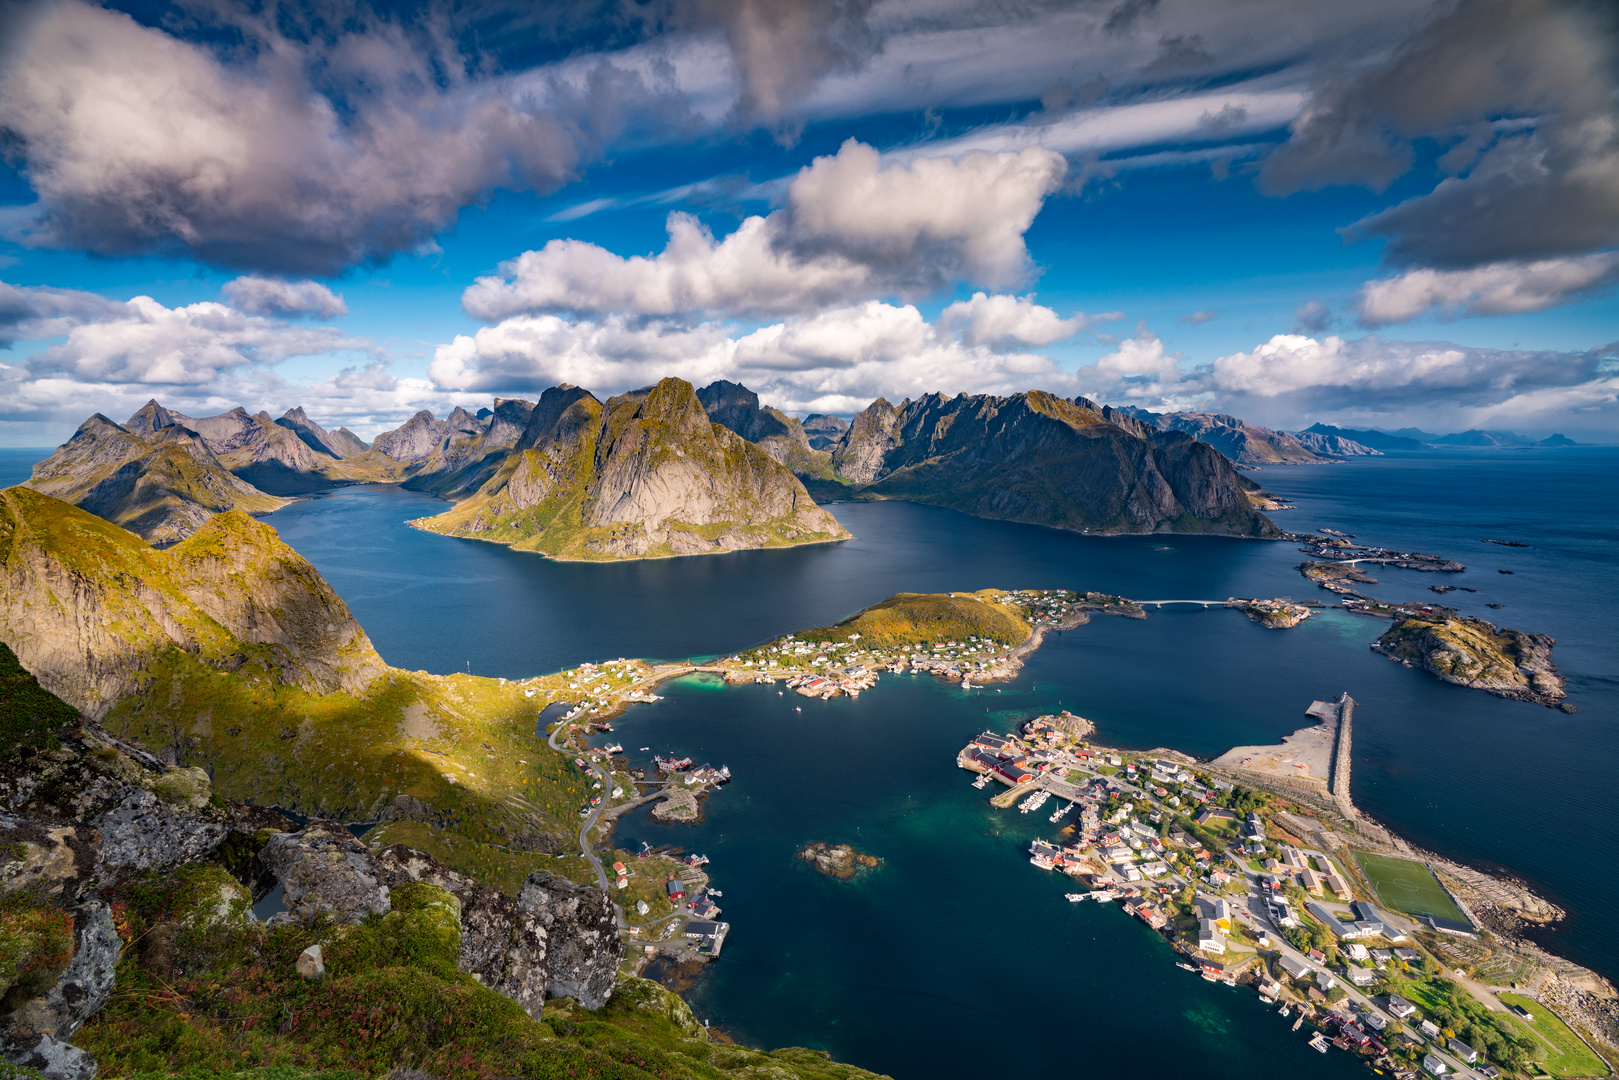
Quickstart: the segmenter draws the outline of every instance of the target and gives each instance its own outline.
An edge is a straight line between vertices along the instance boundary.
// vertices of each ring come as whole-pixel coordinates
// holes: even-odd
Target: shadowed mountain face
[[[436,420],[429,411],[420,412],[400,428],[382,435],[372,444],[375,449],[401,463],[409,476],[404,486],[454,499],[471,495],[492,476],[526,432],[534,411],[534,402],[516,398],[495,400],[495,409],[482,409],[475,415],[458,406],[445,420]]]
[[[822,449],[814,448],[801,422],[772,407],[761,407],[756,393],[739,384],[720,380],[697,391],[697,397],[712,420],[745,439],[758,445],[775,460],[797,473],[814,476],[826,474],[830,461],[830,455]]]
[[[1221,453],[1181,432],[1160,432],[1120,411],[1081,399],[1069,401],[1038,391],[1004,397],[931,395],[896,407],[881,398],[856,417],[832,455],[832,467],[857,498],[900,498],[954,508],[981,516],[1106,533],[1199,532],[1247,536],[1276,536],[1278,529],[1256,509],[1241,477]]]
[[[192,534],[214,513],[235,509],[264,514],[285,505],[285,500],[271,496],[229,472],[197,432],[178,423],[167,411],[152,401],[122,426],[99,414],[88,419],[68,442],[35,466],[28,487],[71,503],[125,528],[160,547],[173,544]]]
[[[830,515],[818,507],[794,474],[759,447],[711,419],[689,383],[670,378],[653,387],[601,401],[575,386],[554,387],[544,393],[510,456],[476,494],[447,513],[415,523],[431,531],[487,539],[570,559],[636,558],[705,553],[841,539],[847,535]],[[740,422],[746,401],[730,417]]]
[[[848,429],[850,425],[840,417],[828,414],[809,414],[803,421],[803,427],[812,448],[830,452]]]

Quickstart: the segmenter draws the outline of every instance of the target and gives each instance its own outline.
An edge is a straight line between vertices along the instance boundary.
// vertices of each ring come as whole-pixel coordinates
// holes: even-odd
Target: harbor
[[[1070,800],[1048,819],[1053,826],[1077,808],[1078,819],[1028,846],[1028,864],[1082,881],[1088,889],[1063,893],[1066,903],[1108,902],[1171,942],[1178,967],[1227,986],[1249,985],[1284,1018],[1297,1012],[1293,1031],[1308,1023],[1310,1049],[1351,1053],[1376,1071],[1412,1080],[1420,1074],[1491,1078],[1522,1070],[1532,1046],[1511,1022],[1495,1019],[1507,1010],[1496,996],[1458,971],[1456,941],[1477,940],[1481,929],[1474,917],[1416,917],[1384,907],[1372,883],[1346,849],[1325,843],[1324,809],[1354,823],[1360,817],[1347,796],[1354,702],[1346,693],[1334,702],[1312,702],[1306,714],[1320,722],[1271,747],[1237,747],[1206,765],[1180,754],[1120,752],[1089,743],[1090,724],[1068,713],[1035,717],[1013,733],[982,732],[957,753],[958,767],[977,774],[974,789],[998,783],[1005,789],[990,805],[1031,814],[1055,796]],[[1455,1012],[1425,1019],[1413,999],[1432,1003],[1433,986],[1461,994],[1470,1036],[1498,1059],[1451,1033]],[[1242,777],[1264,784],[1269,793],[1241,786]]]

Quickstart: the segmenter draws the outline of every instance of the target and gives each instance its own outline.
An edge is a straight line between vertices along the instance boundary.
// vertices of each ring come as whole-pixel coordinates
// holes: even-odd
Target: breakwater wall
[[[1356,702],[1344,691],[1338,702],[1338,721],[1329,789],[1341,813],[1352,822],[1358,814],[1350,796],[1350,780],[1353,712]]]

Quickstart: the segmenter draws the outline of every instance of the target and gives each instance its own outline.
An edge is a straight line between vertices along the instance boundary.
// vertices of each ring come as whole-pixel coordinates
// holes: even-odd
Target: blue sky
[[[1613,16],[1605,7],[1530,0],[1464,0],[1436,5],[1375,0],[1333,11],[1276,0],[1113,0],[1008,6],[942,0],[669,0],[534,7],[106,7],[64,0],[9,8],[0,31],[0,126],[9,149],[0,202],[0,444],[57,443],[92,411],[123,419],[150,396],[188,414],[304,405],[318,421],[372,435],[411,415],[576,382],[605,396],[672,373],[699,383],[731,377],[792,412],[855,412],[877,396],[1045,389],[1156,409],[1227,411],[1270,426],[1497,427],[1612,441],[1619,393],[1619,136]]]

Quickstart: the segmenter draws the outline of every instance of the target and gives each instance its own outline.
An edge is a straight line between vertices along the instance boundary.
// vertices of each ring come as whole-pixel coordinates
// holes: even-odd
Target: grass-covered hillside
[[[844,641],[857,634],[866,646],[893,646],[909,644],[929,644],[937,640],[963,640],[971,637],[986,638],[1004,645],[1016,646],[1027,640],[1034,631],[1020,607],[1004,602],[1005,590],[989,589],[971,593],[918,594],[901,592],[833,626],[814,629],[795,635],[805,641]]]
[[[566,673],[521,684],[469,676],[440,676],[387,668],[349,612],[317,572],[264,525],[240,513],[219,514],[180,545],[159,552],[133,535],[68,504],[15,487],[0,493],[0,638],[55,695],[173,763],[206,768],[220,796],[346,820],[396,819],[394,841],[410,843],[505,888],[513,885],[548,854],[572,845],[592,780],[569,759],[550,750],[534,727],[540,709],[569,687]]]

